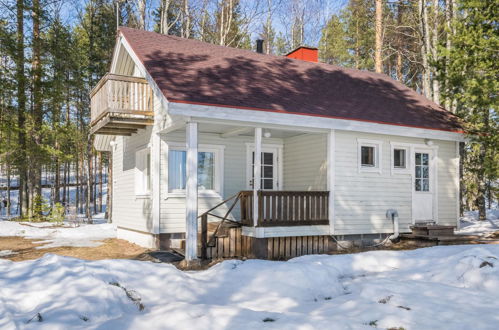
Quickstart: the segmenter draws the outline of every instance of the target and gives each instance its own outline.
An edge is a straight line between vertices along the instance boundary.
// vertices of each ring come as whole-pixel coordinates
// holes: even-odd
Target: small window
[[[399,149],[395,148],[393,151],[394,162],[393,164],[394,168],[401,169],[405,169],[406,167],[406,150],[404,149]]]
[[[358,139],[358,164],[359,172],[374,172],[381,173],[381,168],[382,160],[381,162],[382,148],[382,142],[376,140]]]
[[[361,166],[366,167],[374,167],[375,165],[375,147],[373,146],[362,146],[361,149]]]
[[[144,148],[136,152],[135,161],[136,182],[135,187],[135,191],[136,195],[149,195],[151,188],[151,158],[149,148]]]

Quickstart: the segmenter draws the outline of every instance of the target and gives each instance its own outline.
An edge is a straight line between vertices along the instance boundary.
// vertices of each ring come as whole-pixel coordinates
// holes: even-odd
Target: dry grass
[[[116,259],[142,259],[144,254],[149,250],[124,240],[118,239],[107,239],[103,241],[103,244],[97,247],[60,247],[41,249],[35,248],[43,245],[43,243],[34,243],[34,240],[27,239],[20,237],[0,237],[0,250],[11,250],[17,254],[6,256],[0,258],[16,261],[32,260],[42,257],[44,254],[49,253],[89,260]]]

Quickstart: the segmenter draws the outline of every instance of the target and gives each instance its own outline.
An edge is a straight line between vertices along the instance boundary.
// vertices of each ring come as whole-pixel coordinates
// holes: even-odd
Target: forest
[[[407,85],[461,118],[467,134],[467,140],[461,147],[461,210],[479,210],[480,218],[485,220],[485,210],[498,204],[499,143],[497,107],[499,47],[498,1],[491,0],[201,0],[0,0],[0,196],[2,215],[34,220],[44,216],[52,210],[71,205],[90,220],[94,213],[105,211],[107,181],[111,176],[108,154],[93,150],[93,137],[89,135],[90,91],[109,69],[118,26],[125,26],[184,37],[236,48],[255,49],[257,39],[264,39],[264,53],[282,55],[301,45],[318,47],[321,62],[352,68],[383,73]]]

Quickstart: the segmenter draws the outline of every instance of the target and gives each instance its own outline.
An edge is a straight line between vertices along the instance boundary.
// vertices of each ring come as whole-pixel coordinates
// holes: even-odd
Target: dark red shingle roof
[[[457,117],[413,90],[385,75],[366,71],[342,68],[337,66],[290,59],[285,57],[260,54],[250,51],[220,46],[193,40],[122,27],[120,30],[153,79],[169,101],[243,108],[365,121],[449,131],[462,131]]]

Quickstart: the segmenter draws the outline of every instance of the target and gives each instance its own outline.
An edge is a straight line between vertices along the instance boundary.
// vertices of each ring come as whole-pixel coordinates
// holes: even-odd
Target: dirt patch
[[[118,239],[107,239],[102,241],[103,244],[97,247],[59,247],[43,249],[36,249],[36,247],[42,246],[44,243],[33,243],[37,240],[32,240],[21,237],[0,237],[0,250],[12,250],[15,254],[5,256],[0,258],[15,261],[19,261],[36,259],[42,257],[44,254],[49,253],[89,260],[116,259],[140,259],[142,255],[148,252],[149,250],[124,240]]]

